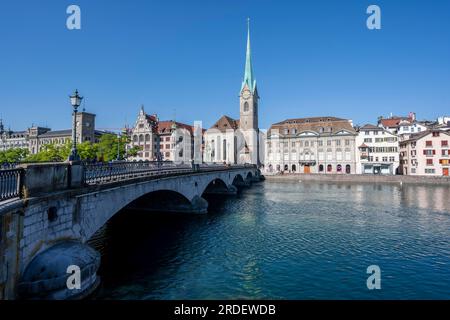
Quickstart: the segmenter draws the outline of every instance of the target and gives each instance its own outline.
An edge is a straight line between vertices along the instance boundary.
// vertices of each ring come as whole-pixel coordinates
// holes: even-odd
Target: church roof
[[[249,18],[248,21],[248,33],[247,40],[246,59],[245,70],[244,79],[241,88],[241,92],[247,84],[248,87],[252,93],[254,93],[256,89],[256,80],[254,77],[252,65],[251,52],[250,37],[250,33]]]
[[[210,128],[213,129],[218,129],[221,131],[225,131],[229,129],[237,130],[239,127],[239,120],[236,120],[228,116],[224,115]]]

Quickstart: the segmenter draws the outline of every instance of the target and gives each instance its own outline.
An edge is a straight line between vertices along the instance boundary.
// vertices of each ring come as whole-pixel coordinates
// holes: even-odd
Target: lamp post
[[[73,116],[72,137],[72,146],[71,153],[69,157],[69,161],[79,161],[80,159],[78,154],[76,145],[77,145],[76,127],[77,125],[76,120],[77,122],[77,112],[78,108],[81,104],[83,97],[79,96],[78,91],[77,89],[72,97],[71,95],[70,98],[71,104],[73,108]]]
[[[117,161],[121,160],[120,159],[120,139],[121,137],[119,133],[117,136],[117,142],[118,140],[117,147]]]

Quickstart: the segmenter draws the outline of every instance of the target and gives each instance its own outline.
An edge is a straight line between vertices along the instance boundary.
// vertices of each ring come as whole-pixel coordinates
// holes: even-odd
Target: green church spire
[[[246,53],[246,57],[245,72],[241,90],[247,85],[252,92],[253,94],[256,87],[256,81],[254,77],[253,72],[251,56],[250,34],[250,20],[248,17],[247,21],[248,25],[247,47]]]

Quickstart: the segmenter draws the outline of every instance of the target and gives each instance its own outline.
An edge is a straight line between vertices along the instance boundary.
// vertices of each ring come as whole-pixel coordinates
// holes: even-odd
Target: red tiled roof
[[[188,130],[192,135],[194,131],[194,126],[191,126],[183,123],[170,120],[167,121],[160,121],[158,127],[158,133],[160,134],[167,133],[171,133],[173,125],[175,124],[177,128],[182,128]],[[205,130],[206,129],[202,129],[203,133]]]
[[[384,127],[392,128],[397,127],[398,127],[400,122],[405,120],[411,123],[412,119],[408,117],[393,117],[391,118],[385,119],[381,119],[380,122],[383,126]]]

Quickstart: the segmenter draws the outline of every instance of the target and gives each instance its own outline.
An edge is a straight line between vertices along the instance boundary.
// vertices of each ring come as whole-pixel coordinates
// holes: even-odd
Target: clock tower
[[[258,112],[259,106],[258,104],[259,98],[256,81],[253,73],[251,53],[250,38],[250,29],[249,18],[248,20],[248,30],[247,41],[246,58],[244,78],[241,86],[240,97],[240,115],[239,128],[245,139],[245,147],[244,154],[240,155],[241,162],[255,164],[259,166],[261,164],[259,154],[260,145],[259,140]]]
[[[247,44],[246,59],[244,79],[242,83],[240,95],[240,130],[258,130],[258,103],[259,99],[257,87],[253,72],[251,54],[250,37],[249,18],[248,21],[248,31]]]

